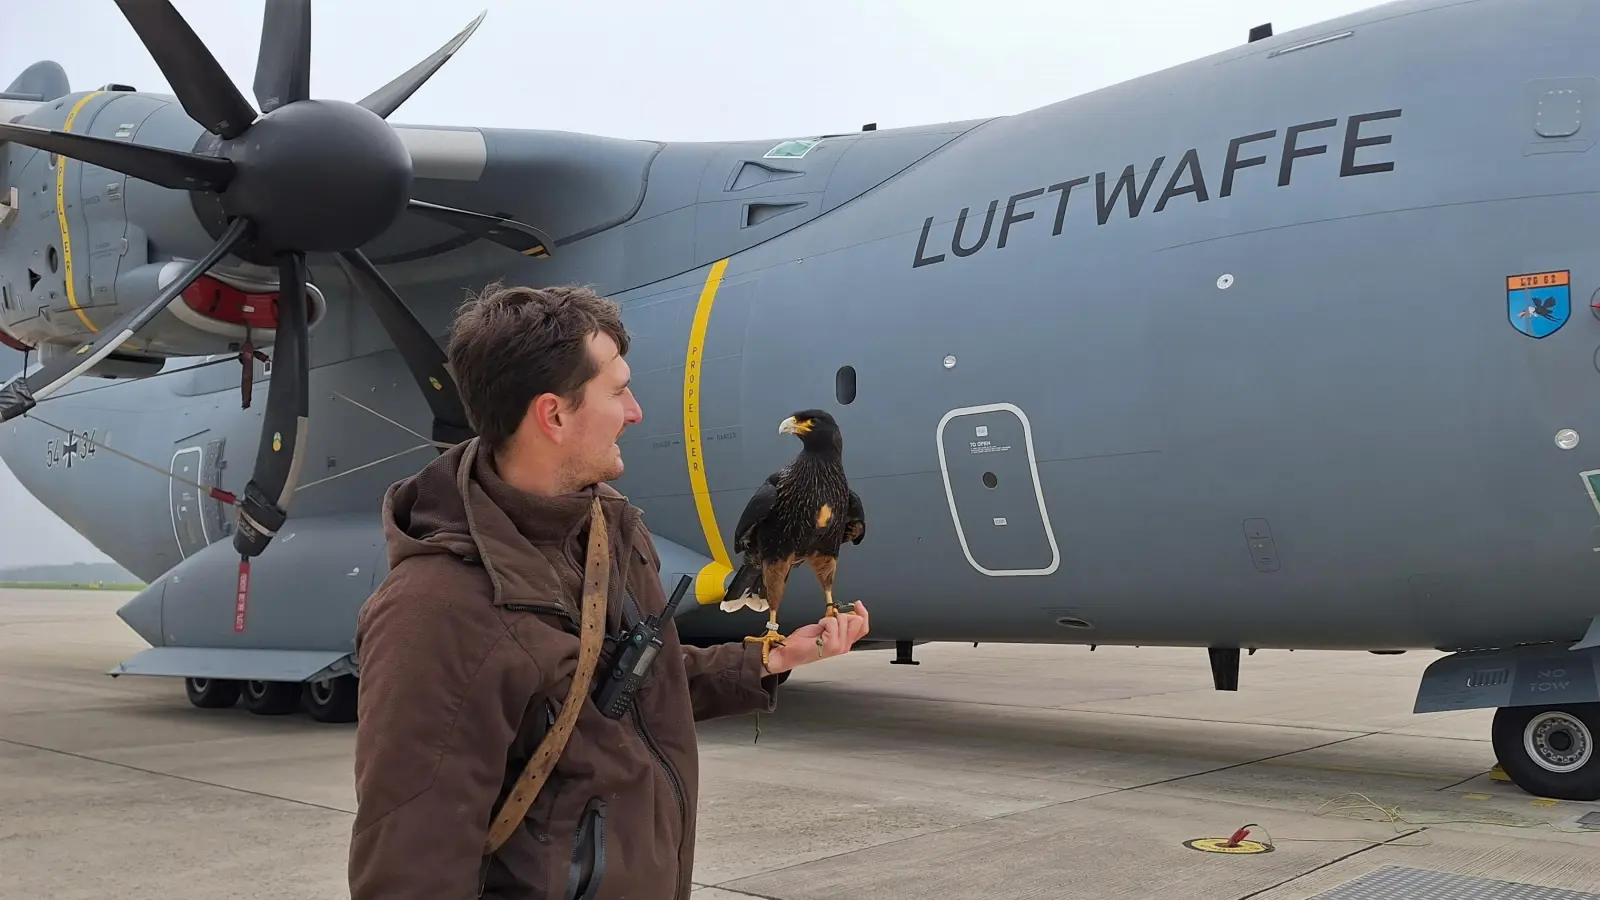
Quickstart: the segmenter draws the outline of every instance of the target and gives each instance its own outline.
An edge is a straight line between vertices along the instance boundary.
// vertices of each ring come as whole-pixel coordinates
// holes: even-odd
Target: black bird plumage
[[[728,612],[745,607],[768,612],[767,634],[745,640],[763,643],[763,661],[773,645],[782,643],[776,620],[788,578],[800,563],[809,563],[825,594],[828,616],[839,612],[831,594],[841,545],[847,541],[859,545],[865,535],[864,509],[860,497],[850,488],[843,465],[843,439],[837,423],[828,412],[812,408],[795,413],[780,425],[780,432],[795,434],[803,446],[793,461],[769,476],[748,501],[734,531],[734,550],[745,558],[721,607]]]

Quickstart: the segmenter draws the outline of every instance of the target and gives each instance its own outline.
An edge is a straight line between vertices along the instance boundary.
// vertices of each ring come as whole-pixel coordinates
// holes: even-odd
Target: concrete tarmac
[[[1359,878],[1420,881],[1462,875],[1600,894],[1600,832],[1576,824],[1600,805],[1543,800],[1491,779],[1490,710],[1414,715],[1410,711],[1419,674],[1435,656],[1263,651],[1243,659],[1239,693],[1214,692],[1202,650],[942,644],[917,647],[918,666],[891,666],[892,652],[863,652],[799,670],[784,687],[777,714],[706,723],[695,900],[874,898],[1125,898],[1191,900],[1291,900],[1353,896]],[[177,679],[111,678],[103,673],[144,646],[113,614],[126,593],[0,590],[0,899],[347,898],[344,867],[352,813],[351,726],[192,708]],[[1185,840],[1226,837],[1245,825],[1273,851],[1248,855],[1197,852]],[[1409,893],[1371,889],[1359,896],[1445,897],[1414,886]],[[1503,886],[1482,897],[1533,896]]]

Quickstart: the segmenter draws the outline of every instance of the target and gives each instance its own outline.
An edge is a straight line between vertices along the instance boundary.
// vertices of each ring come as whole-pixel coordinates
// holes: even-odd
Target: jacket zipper
[[[666,776],[673,791],[680,815],[681,828],[678,849],[678,868],[675,898],[683,896],[682,852],[689,825],[686,805],[681,784],[678,776],[647,730],[637,704],[630,707],[636,731],[649,750],[654,761],[659,765]]]
[[[677,850],[678,858],[678,868],[674,898],[685,896],[684,883],[685,876],[682,863],[683,850],[689,827],[688,812],[680,778],[650,734],[646,726],[636,698],[630,705],[630,712],[638,735],[646,745],[653,759],[666,776],[673,793],[680,816],[680,838]],[[626,562],[622,567],[622,596],[628,596],[630,589],[629,581],[634,567]],[[634,545],[631,541],[627,543],[631,551]]]

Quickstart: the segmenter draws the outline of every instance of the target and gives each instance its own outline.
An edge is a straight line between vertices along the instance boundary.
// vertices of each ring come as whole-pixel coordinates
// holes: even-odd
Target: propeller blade
[[[212,133],[229,140],[243,134],[256,118],[256,113],[202,41],[168,0],[115,0],[118,6],[163,73],[188,115]]]
[[[242,240],[250,226],[249,219],[235,219],[207,254],[189,266],[178,278],[168,285],[144,308],[130,312],[101,332],[95,341],[81,346],[71,353],[54,357],[31,376],[17,378],[0,390],[0,422],[8,421],[29,411],[46,398],[109,355],[151,320]]]
[[[295,251],[280,258],[279,275],[278,325],[272,355],[273,367],[259,445],[251,478],[237,504],[239,526],[234,533],[234,545],[244,561],[263,552],[286,520],[291,499],[298,485],[306,446],[309,408],[307,289],[306,284],[308,272],[304,254]]]
[[[485,9],[462,31],[437,51],[398,77],[361,100],[358,105],[386,119],[418,89],[460,49],[473,34],[488,14]]]
[[[262,113],[266,114],[282,106],[309,98],[310,88],[311,32],[312,26],[310,0],[267,0],[253,89],[255,97]]]
[[[236,169],[230,160],[219,158],[24,125],[0,124],[0,141],[8,141],[89,163],[158,185],[181,190],[219,192],[228,185]]]
[[[412,199],[407,203],[410,210],[456,228],[469,234],[500,244],[526,256],[549,257],[551,243],[545,235],[531,226],[509,219],[437,205]]]
[[[434,417],[432,437],[436,444],[453,445],[469,439],[474,435],[454,381],[446,366],[446,354],[399,295],[364,254],[356,249],[339,254],[338,259],[360,293],[364,295],[407,366],[426,400]]]

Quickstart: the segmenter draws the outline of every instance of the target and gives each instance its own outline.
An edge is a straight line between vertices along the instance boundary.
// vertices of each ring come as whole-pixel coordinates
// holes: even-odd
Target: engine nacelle
[[[91,342],[128,312],[145,307],[216,239],[200,225],[189,194],[133,179],[113,171],[0,140],[0,335],[0,344],[46,353],[48,348],[70,350]],[[113,353],[124,361],[237,352],[247,339],[256,349],[270,346],[275,339],[277,269],[234,263],[215,267]],[[180,151],[192,150],[203,131],[171,97],[141,94],[117,85],[61,103],[34,104],[14,118],[25,124]],[[327,312],[323,295],[313,287],[308,292],[308,321],[314,329]]]
[[[215,269],[201,276],[132,340],[146,353],[168,356],[195,356],[237,351],[247,340],[257,349],[269,348],[276,341],[278,284],[275,270],[257,273]],[[123,309],[130,308],[127,304],[143,305],[179,277],[190,263],[186,261],[171,261],[137,268],[118,278],[118,305]],[[315,285],[307,284],[307,321],[313,331],[328,313],[325,297]]]
[[[155,318],[119,348],[118,355],[156,358],[211,355],[238,351],[247,340],[256,350],[269,348],[276,338],[278,287],[275,271],[214,270],[201,276]],[[79,315],[83,311],[60,303],[30,311],[0,306],[0,340],[16,349],[41,348],[70,349],[94,339]],[[112,302],[99,294],[91,311],[99,331],[130,310],[142,308],[182,274],[190,262],[173,260],[137,266],[123,271],[114,281]],[[313,329],[326,317],[326,299],[315,285],[307,285],[307,318]]]

